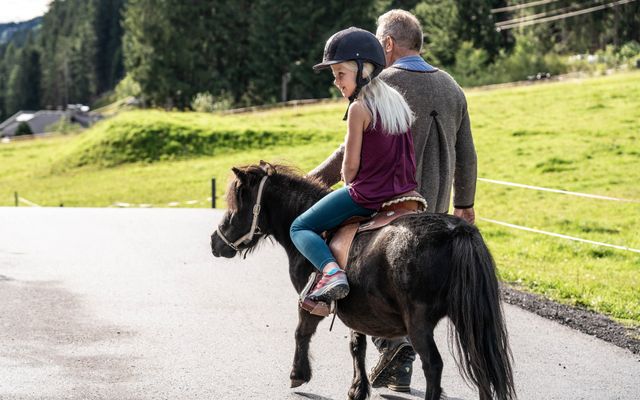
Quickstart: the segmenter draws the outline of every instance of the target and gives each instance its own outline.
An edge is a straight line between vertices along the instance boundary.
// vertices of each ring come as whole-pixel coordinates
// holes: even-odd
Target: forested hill
[[[28,22],[37,21],[36,29],[19,31],[24,40],[12,40],[0,45],[0,121],[21,109],[57,108],[72,103],[90,103],[102,93],[112,89],[124,75],[122,51],[122,38],[121,15],[126,0],[53,0],[45,16]]]
[[[15,23],[6,23],[0,24],[0,45],[4,44],[10,41],[14,41],[23,42],[27,34],[37,28],[41,25],[42,17],[38,17],[27,21]]]
[[[52,0],[48,11],[42,18],[26,22],[35,25],[35,29],[25,29],[4,44],[0,39],[0,121],[21,109],[57,108],[72,103],[92,104],[99,100],[136,96],[147,106],[183,109],[196,108],[194,99],[201,98],[214,109],[262,104],[293,99],[328,97],[332,95],[330,73],[314,74],[311,67],[320,60],[326,39],[340,29],[355,26],[374,31],[377,17],[390,9],[399,8],[411,11],[422,23],[425,34],[424,57],[431,63],[448,71],[463,85],[476,85],[526,79],[528,75],[543,71],[559,74],[574,69],[567,62],[569,54],[602,52],[605,64],[631,59],[640,53],[640,1],[614,2],[607,0],[557,0],[546,2],[523,0],[337,0],[311,1],[287,0],[162,0]],[[16,25],[7,24],[2,38],[15,31]]]

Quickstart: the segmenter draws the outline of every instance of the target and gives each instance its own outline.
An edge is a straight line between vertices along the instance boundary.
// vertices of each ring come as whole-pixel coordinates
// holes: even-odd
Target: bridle
[[[259,185],[256,203],[253,207],[253,218],[249,232],[237,239],[236,241],[232,242],[223,235],[221,230],[221,226],[220,224],[215,232],[223,241],[223,242],[236,251],[240,250],[239,245],[250,243],[255,235],[263,235],[258,225],[258,219],[261,209],[261,199],[265,183],[269,175],[265,175],[261,180]]]

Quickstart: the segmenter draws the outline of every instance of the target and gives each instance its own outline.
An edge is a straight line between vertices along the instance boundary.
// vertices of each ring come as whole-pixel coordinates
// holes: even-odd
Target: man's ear
[[[384,49],[385,53],[389,53],[393,51],[395,44],[394,40],[391,36],[387,36],[384,41]]]

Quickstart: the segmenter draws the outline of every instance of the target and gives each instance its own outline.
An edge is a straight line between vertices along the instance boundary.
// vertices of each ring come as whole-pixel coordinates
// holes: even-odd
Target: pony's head
[[[312,205],[329,190],[318,181],[304,177],[297,169],[283,165],[276,165],[261,161],[258,165],[252,165],[232,168],[233,176],[227,191],[226,200],[228,208],[218,228],[211,236],[211,245],[213,256],[231,258],[239,252],[248,253],[263,238],[273,234],[277,241],[288,237],[289,226],[298,213]]]
[[[253,165],[242,167],[233,167],[234,178],[230,182],[227,192],[226,198],[228,209],[216,231],[211,235],[211,246],[213,255],[217,257],[221,256],[228,258],[235,256],[238,252],[247,251],[255,246],[260,239],[270,233],[264,223],[264,214],[262,208],[262,201],[264,194],[264,190],[268,177],[275,174],[275,169],[271,164],[261,161],[259,165]]]

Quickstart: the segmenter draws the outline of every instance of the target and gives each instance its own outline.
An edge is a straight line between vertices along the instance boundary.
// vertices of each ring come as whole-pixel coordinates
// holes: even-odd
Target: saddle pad
[[[329,247],[335,257],[338,264],[342,269],[346,268],[351,245],[357,233],[379,229],[387,225],[393,221],[403,216],[417,213],[417,211],[404,209],[399,210],[381,212],[377,214],[371,219],[363,223],[357,222],[344,225],[338,229],[329,243]]]
[[[409,209],[419,211],[427,211],[427,203],[423,196],[416,191],[411,191],[395,197],[387,201],[380,206],[380,211],[388,211],[402,209]]]

